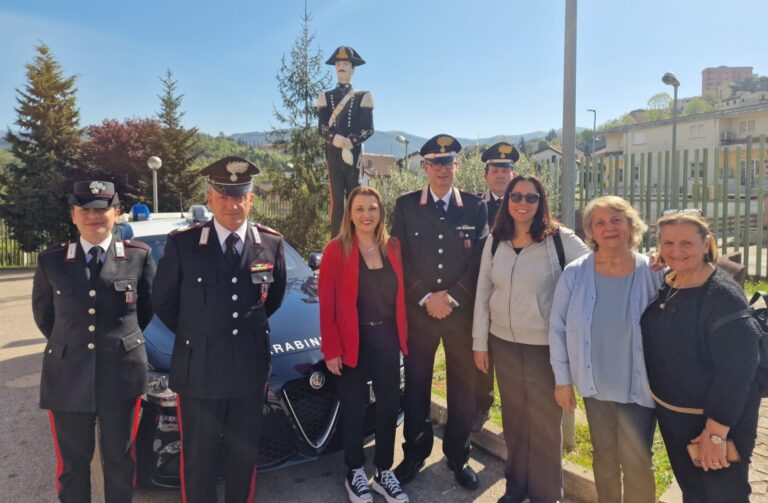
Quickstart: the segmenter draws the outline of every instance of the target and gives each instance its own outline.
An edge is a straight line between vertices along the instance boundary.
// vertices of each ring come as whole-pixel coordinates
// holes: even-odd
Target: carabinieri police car
[[[313,460],[322,455],[341,450],[341,439],[336,430],[339,422],[339,404],[332,375],[326,369],[320,349],[320,338],[317,278],[313,271],[319,267],[319,254],[311,254],[308,266],[296,251],[286,241],[285,256],[288,283],[283,304],[270,319],[272,368],[263,409],[264,416],[258,455],[258,468],[260,472]],[[167,386],[174,334],[155,316],[144,332],[149,365],[149,389],[142,402],[142,415],[136,442],[139,483],[146,486],[179,487],[180,438],[178,431],[175,393]],[[151,247],[154,260],[160,262],[169,232],[212,218],[205,206],[195,205],[187,214],[173,213],[150,214],[146,207],[132,208],[133,221],[117,224],[123,238],[143,241]],[[366,413],[366,430],[371,436],[374,431],[375,397],[369,383],[369,404]],[[403,386],[403,368],[401,359],[401,402]]]

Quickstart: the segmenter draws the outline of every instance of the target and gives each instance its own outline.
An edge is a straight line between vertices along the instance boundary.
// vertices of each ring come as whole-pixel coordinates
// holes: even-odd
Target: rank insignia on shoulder
[[[471,230],[475,230],[476,228],[475,226],[467,225],[461,225],[456,227],[457,230],[463,230],[461,231]]]
[[[201,231],[198,244],[201,246],[207,245],[208,243],[210,232],[210,227],[203,227]]]
[[[250,272],[253,273],[259,272],[272,271],[274,266],[273,263],[253,263],[250,267]]]
[[[69,243],[67,250],[66,256],[65,260],[70,262],[75,260],[77,249],[77,243]]]

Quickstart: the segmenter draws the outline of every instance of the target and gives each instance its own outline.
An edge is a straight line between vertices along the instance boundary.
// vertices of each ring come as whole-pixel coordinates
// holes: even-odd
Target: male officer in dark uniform
[[[57,459],[57,491],[60,502],[91,502],[90,465],[94,449],[94,425],[98,420],[106,503],[131,502],[135,464],[131,452],[136,433],[141,396],[147,389],[147,360],[142,332],[152,316],[150,295],[155,266],[147,244],[116,238],[112,232],[119,210],[119,200],[113,183],[101,181],[76,182],[69,198],[72,220],[81,235],[77,241],[54,246],[40,254],[33,284],[32,305],[35,322],[48,341],[44,353],[40,386],[41,408],[48,409]]]
[[[432,450],[433,438],[432,426],[429,420],[432,378],[435,353],[441,338],[446,351],[448,419],[443,444],[443,451],[458,483],[463,487],[474,490],[478,485],[478,476],[467,463],[470,451],[469,436],[474,414],[474,387],[474,368],[471,333],[475,291],[482,248],[488,232],[486,204],[478,197],[461,191],[452,186],[461,144],[450,135],[440,134],[427,141],[419,152],[424,158],[423,168],[429,181],[427,188],[399,196],[394,210],[392,235],[401,239],[409,332],[409,354],[405,361],[405,427],[404,460],[396,469],[396,476],[405,484],[414,477]]]
[[[491,146],[482,154],[481,159],[485,164],[485,171],[484,176],[488,189],[479,196],[486,202],[488,210],[488,220],[489,230],[492,228],[504,194],[511,180],[517,175],[513,170],[514,164],[520,158],[517,150],[512,144],[505,142],[500,142]],[[494,398],[494,369],[492,360],[489,360],[489,366],[487,374],[476,369],[476,385],[475,394],[476,412],[472,428],[472,432],[480,432],[484,423],[490,418],[490,411]]]
[[[181,475],[183,502],[216,502],[216,480],[220,467],[216,464],[219,439],[222,434],[225,457],[226,503],[254,501],[257,449],[265,391],[270,365],[268,317],[281,306],[286,286],[286,275],[283,240],[280,234],[266,227],[249,223],[247,217],[253,202],[252,176],[260,172],[255,165],[243,158],[227,157],[204,168],[201,173],[209,178],[208,204],[214,215],[213,221],[170,234],[154,283],[153,306],[157,315],[175,334],[170,373],[170,386],[177,394],[179,430],[182,438]]]
[[[320,134],[326,142],[325,157],[329,174],[330,196],[331,236],[336,236],[340,230],[345,201],[348,195],[359,183],[359,172],[358,163],[362,143],[374,134],[372,113],[374,106],[374,99],[371,92],[355,90],[351,86],[351,79],[356,67],[366,63],[355,50],[347,46],[339,46],[325,63],[335,66],[338,79],[337,87],[323,92],[318,96],[317,103]]]

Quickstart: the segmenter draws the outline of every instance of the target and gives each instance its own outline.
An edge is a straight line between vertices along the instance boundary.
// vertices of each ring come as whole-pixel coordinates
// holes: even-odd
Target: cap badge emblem
[[[348,56],[345,47],[343,47],[343,46],[339,48],[338,56],[336,57],[339,59],[348,59]]]
[[[446,147],[450,146],[453,142],[453,138],[446,136],[441,136],[436,140],[437,144],[441,147],[440,151],[442,152],[440,153],[445,153],[446,149]]]
[[[90,183],[89,188],[92,194],[96,195],[105,190],[106,190],[106,186],[98,181],[95,181]]]
[[[506,155],[511,153],[512,151],[512,146],[510,145],[499,145],[498,149],[501,155],[499,156],[503,159],[504,159]]]
[[[231,174],[230,179],[233,183],[237,181],[237,175],[241,174],[246,172],[248,168],[248,163],[241,161],[231,161],[226,166],[226,170]]]

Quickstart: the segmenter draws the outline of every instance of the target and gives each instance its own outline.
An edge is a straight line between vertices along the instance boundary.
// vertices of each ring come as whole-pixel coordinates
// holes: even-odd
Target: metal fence
[[[0,267],[32,267],[37,265],[37,252],[23,252],[17,242],[11,238],[9,230],[7,225],[4,221],[0,221]]]
[[[581,212],[591,199],[600,195],[611,194],[621,196],[632,204],[651,227],[640,248],[644,251],[655,247],[655,222],[665,210],[672,208],[673,192],[670,175],[673,169],[679,169],[679,208],[700,208],[708,219],[722,254],[741,251],[742,260],[751,276],[767,278],[768,260],[766,242],[768,235],[768,214],[766,206],[768,194],[766,137],[762,136],[758,139],[748,138],[744,145],[678,151],[677,162],[673,164],[671,151],[647,152],[638,154],[597,156],[583,160],[577,168],[576,209]],[[561,169],[558,165],[546,164],[546,169]]]

